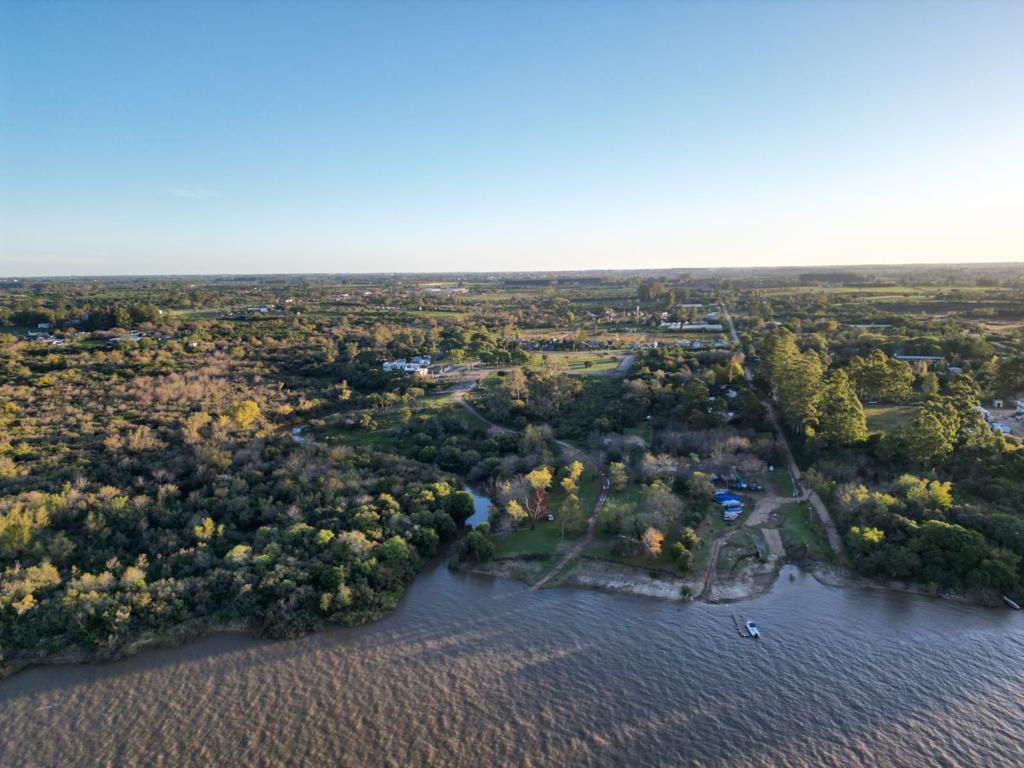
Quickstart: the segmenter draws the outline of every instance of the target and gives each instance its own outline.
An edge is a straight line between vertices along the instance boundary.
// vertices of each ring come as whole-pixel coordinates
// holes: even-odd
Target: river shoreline
[[[842,589],[860,588],[893,592],[987,608],[1000,608],[1001,603],[971,595],[934,592],[924,585],[895,581],[875,580],[857,576],[838,566],[816,561],[797,563],[787,560],[749,566],[734,578],[719,579],[710,600],[699,597],[703,574],[690,574],[685,577],[592,558],[581,558],[572,564],[548,587],[581,589],[674,602],[702,602],[708,604],[729,604],[755,599],[770,592],[778,580],[781,567],[786,564],[795,565],[823,586]],[[81,648],[68,648],[56,653],[0,661],[0,682],[31,668],[53,666],[101,664],[123,660],[145,650],[180,647],[214,634],[235,633],[257,638],[257,632],[250,622],[241,620],[224,623],[212,623],[195,619],[158,634],[153,633],[133,639],[115,649],[89,650]],[[504,558],[483,563],[466,563],[447,566],[462,573],[519,581],[531,585],[545,573],[548,564],[545,558]],[[379,621],[385,614],[368,618],[362,625]],[[313,630],[313,634],[334,625],[326,624]]]
[[[194,620],[177,626],[161,633],[150,633],[131,640],[113,649],[90,650],[80,647],[69,647],[55,653],[29,657],[14,658],[0,662],[0,682],[28,669],[36,667],[101,664],[120,661],[148,649],[179,647],[216,633],[237,633],[255,637],[256,633],[249,622],[237,621],[222,623],[211,623],[201,620]]]
[[[555,581],[547,586],[584,589],[680,602],[701,602],[709,604],[729,604],[755,599],[770,592],[777,581],[782,567],[787,564],[794,565],[826,587],[842,589],[868,589],[893,592],[949,601],[966,605],[996,609],[1002,606],[1001,602],[979,595],[943,593],[929,589],[926,585],[861,577],[841,567],[817,561],[800,562],[784,559],[765,564],[757,563],[746,567],[735,578],[718,578],[710,599],[699,597],[703,573],[682,577],[642,568],[588,558],[581,558]],[[483,563],[461,564],[455,569],[468,573],[517,580],[531,585],[543,571],[543,562],[528,558],[504,558]]]

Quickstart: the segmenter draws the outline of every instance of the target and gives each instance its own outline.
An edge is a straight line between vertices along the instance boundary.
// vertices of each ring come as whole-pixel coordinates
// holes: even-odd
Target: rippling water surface
[[[876,591],[830,589],[788,568],[772,593],[737,608],[759,621],[764,640],[742,640],[733,629],[730,606],[684,605],[574,590],[529,591],[520,583],[452,573],[442,565],[420,577],[397,612],[379,623],[352,630],[336,629],[291,642],[263,642],[232,634],[216,635],[181,648],[153,650],[114,664],[30,670],[0,684],[0,766],[156,765],[493,766],[685,765],[722,766],[1024,766],[1024,615]]]

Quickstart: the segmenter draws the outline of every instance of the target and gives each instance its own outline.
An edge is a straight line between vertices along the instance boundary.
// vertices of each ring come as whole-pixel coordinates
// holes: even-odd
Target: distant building
[[[418,355],[408,359],[402,358],[390,361],[383,362],[382,366],[382,370],[386,372],[402,372],[425,376],[428,374],[431,359],[429,355]]]
[[[927,362],[942,362],[946,359],[942,356],[936,355],[912,355],[897,354],[893,355],[894,359],[910,362],[922,361]]]

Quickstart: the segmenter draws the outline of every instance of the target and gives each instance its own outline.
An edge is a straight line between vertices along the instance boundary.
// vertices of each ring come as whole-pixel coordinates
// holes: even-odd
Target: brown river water
[[[1024,614],[874,590],[829,588],[787,566],[771,593],[735,606],[676,603],[578,590],[554,589],[532,592],[518,582],[451,572],[441,563],[418,578],[398,610],[378,623],[355,629],[332,629],[292,642],[259,641],[240,634],[217,634],[181,647],[149,650],[127,660],[108,664],[30,669],[0,684],[0,766],[614,766],[1024,766]],[[763,640],[740,639],[731,619],[738,610],[758,621]]]

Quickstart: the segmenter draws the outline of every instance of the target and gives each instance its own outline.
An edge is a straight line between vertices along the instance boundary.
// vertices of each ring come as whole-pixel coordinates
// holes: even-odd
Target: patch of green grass
[[[769,481],[776,495],[781,496],[794,496],[795,490],[792,476],[787,466],[783,465],[779,465],[774,467],[769,476]]]
[[[892,433],[900,431],[911,419],[916,410],[916,406],[898,405],[871,405],[864,408],[868,428],[870,432]]]
[[[569,374],[588,374],[609,372],[617,368],[622,358],[622,354],[609,351],[587,351],[564,351],[536,352],[531,354],[530,360],[525,367],[538,370],[548,367],[563,366]]]
[[[794,544],[800,549],[799,553],[809,558],[819,560],[828,560],[831,556],[831,551],[824,533],[821,531],[813,510],[809,504],[805,502],[786,504],[781,510],[784,517],[783,530],[787,539],[787,546],[791,548]]]
[[[525,528],[509,534],[497,534],[492,537],[496,550],[495,555],[496,559],[521,557],[558,555],[563,541],[561,527],[558,522],[541,521],[533,529]],[[570,543],[582,534],[572,534],[566,533],[564,543]]]

